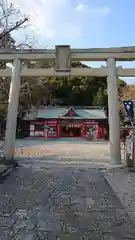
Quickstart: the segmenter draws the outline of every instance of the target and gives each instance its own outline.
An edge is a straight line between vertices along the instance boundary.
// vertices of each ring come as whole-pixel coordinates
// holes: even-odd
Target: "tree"
[[[13,39],[11,35],[12,31],[19,29],[24,24],[25,28],[27,26],[23,23],[27,22],[27,20],[26,16],[22,16],[20,11],[14,7],[15,6],[11,3],[7,6],[5,6],[5,2],[4,0],[0,0],[0,48],[16,48],[16,43],[14,39]],[[7,107],[8,101],[9,86],[10,82],[10,78],[7,78],[4,77],[0,78],[0,117],[5,119]],[[6,66],[6,62],[2,62],[4,61],[0,62],[0,68],[5,68]]]
[[[7,4],[9,5],[7,7],[4,0],[0,0],[0,36],[0,47],[3,48],[14,48],[15,46],[15,42],[13,38],[11,36],[11,31],[12,33],[15,29],[16,30],[24,25],[26,27],[25,23],[29,20],[28,19],[26,16],[22,16],[22,15],[19,9],[15,8],[15,6],[11,3]]]
[[[102,87],[100,87],[98,91],[94,96],[93,103],[96,105],[103,106],[104,100],[104,95],[103,97],[104,93]]]

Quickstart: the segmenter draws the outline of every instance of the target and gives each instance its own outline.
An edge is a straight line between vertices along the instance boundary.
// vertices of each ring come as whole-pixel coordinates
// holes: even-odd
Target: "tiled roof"
[[[65,114],[67,113],[70,108],[59,107],[55,108],[43,107],[45,108],[38,109],[36,112],[36,119],[42,119],[40,118],[46,119],[61,118],[65,118]],[[75,109],[74,110],[77,115],[77,116],[72,117],[75,119],[104,119],[106,118],[105,111],[104,113],[103,109],[97,108],[99,109],[77,109],[79,108]],[[27,116],[26,116],[25,119],[31,118]],[[70,116],[68,117],[66,115],[66,118],[71,118]],[[31,120],[33,120],[32,118]]]
[[[45,108],[41,110],[39,110],[41,109],[37,110],[37,118],[57,118],[62,114],[60,113],[64,113],[65,109],[66,108]]]
[[[81,109],[76,111],[78,115],[81,115],[83,119],[84,118],[87,119],[87,118],[90,119],[102,119],[106,118],[105,112],[101,109],[82,109],[84,110]]]

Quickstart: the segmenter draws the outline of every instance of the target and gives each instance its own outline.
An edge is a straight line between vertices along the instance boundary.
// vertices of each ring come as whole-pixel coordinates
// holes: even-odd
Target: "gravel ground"
[[[27,157],[31,158],[35,157],[56,158],[60,160],[69,159],[85,159],[86,161],[93,160],[103,160],[107,162],[108,162],[110,158],[109,153],[109,146],[108,142],[100,142],[94,143],[96,142],[78,141],[72,141],[66,140],[68,141],[43,141],[37,144],[34,141],[33,145],[28,145],[30,146],[23,145],[23,142],[21,147],[18,146],[15,151],[15,155],[18,156],[27,158]]]
[[[126,169],[113,169],[115,170],[106,171],[104,172],[104,176],[108,182],[109,184],[120,199],[123,204],[126,208],[130,216],[134,219],[135,219],[135,172],[128,172],[128,170]]]
[[[76,161],[78,158],[79,162],[81,160],[88,162],[90,161],[99,162],[109,163],[110,161],[109,142],[107,141],[95,141],[91,142],[81,139],[72,139],[66,139],[46,140],[36,139],[38,140],[32,139],[28,139],[16,140],[15,147],[15,157],[22,157],[22,159],[27,158],[43,158],[45,159],[50,158],[58,160],[71,159]],[[3,141],[0,141],[0,145],[2,145]],[[122,159],[123,157],[123,150],[122,152]]]
[[[35,140],[33,145],[28,142],[30,146],[26,146],[24,141],[24,146],[16,148],[15,153],[15,155],[18,160],[19,157],[20,162],[21,162],[25,163],[25,159],[29,159],[29,162],[33,162],[33,158],[35,164],[40,161],[44,161],[47,165],[56,166],[72,165],[77,166],[75,165],[81,166],[86,168],[89,167],[104,167],[109,164],[109,146],[108,142],[97,142],[99,143],[85,141],[81,140],[69,140],[63,139],[65,140],[48,141],[36,142]]]
[[[33,158],[36,161],[43,160],[48,164],[53,166],[56,165],[68,165],[72,163],[72,165],[76,165],[76,164],[83,167],[110,167],[110,163],[109,142],[105,141],[102,141],[90,142],[80,139],[61,139],[63,140],[57,139],[59,140],[51,140],[47,141],[43,140],[28,140],[16,141],[15,157],[18,159],[18,158],[24,162],[25,159],[29,159],[30,162]],[[122,151],[122,155],[123,157],[123,153]]]

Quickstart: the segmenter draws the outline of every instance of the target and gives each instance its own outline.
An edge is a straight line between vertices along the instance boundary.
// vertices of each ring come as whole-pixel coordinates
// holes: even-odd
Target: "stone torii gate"
[[[64,45],[60,46],[56,46],[53,50],[40,49],[24,50],[0,49],[0,60],[11,64],[11,68],[7,67],[4,69],[0,69],[0,77],[11,77],[11,82],[10,87],[8,109],[6,131],[5,136],[4,151],[4,155],[6,160],[12,160],[14,157],[15,140],[16,136],[16,130],[17,114],[19,93],[21,81],[20,80],[21,76],[88,76],[107,76],[108,94],[109,116],[109,122],[110,150],[111,162],[114,164],[121,164],[120,147],[120,133],[119,110],[118,92],[117,85],[117,77],[131,77],[135,76],[135,69],[124,69],[120,67],[116,68],[116,61],[130,61],[135,60],[135,47],[109,48],[100,48],[78,49],[71,49],[69,45]],[[55,61],[54,68],[41,68],[31,69],[21,64],[24,60],[34,61],[43,59]],[[106,67],[96,68],[71,68],[71,61],[106,61],[107,63]]]

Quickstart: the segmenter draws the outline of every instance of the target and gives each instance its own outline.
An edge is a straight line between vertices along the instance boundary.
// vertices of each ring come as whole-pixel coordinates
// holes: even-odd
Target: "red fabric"
[[[101,139],[102,137],[102,139],[106,137],[107,133],[105,126],[104,128],[100,127],[98,127],[98,138]]]
[[[104,128],[104,137],[105,139],[107,135],[107,131],[105,127]]]
[[[98,127],[98,138],[103,138],[103,132],[101,127]]]

